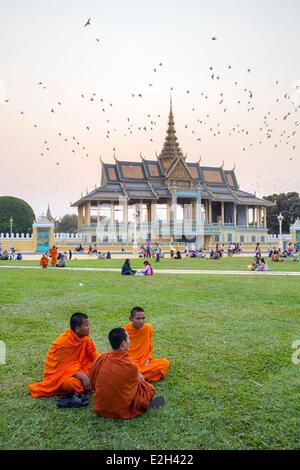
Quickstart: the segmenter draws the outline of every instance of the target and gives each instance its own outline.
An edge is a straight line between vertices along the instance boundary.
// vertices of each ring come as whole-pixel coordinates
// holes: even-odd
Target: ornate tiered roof
[[[122,161],[115,159],[115,163],[106,163],[102,162],[101,185],[71,205],[75,207],[89,201],[108,201],[123,198],[131,201],[138,200],[150,201],[167,200],[172,198],[172,190],[178,186],[182,189],[194,188],[200,191],[202,199],[233,202],[241,204],[268,206],[273,204],[268,201],[258,198],[254,195],[240,190],[235,173],[235,167],[231,170],[224,170],[223,166],[217,167],[201,166],[199,162],[187,162],[177,141],[172,106],[172,100],[170,100],[170,108],[167,133],[162,150],[155,160],[148,160],[143,158],[138,162]]]

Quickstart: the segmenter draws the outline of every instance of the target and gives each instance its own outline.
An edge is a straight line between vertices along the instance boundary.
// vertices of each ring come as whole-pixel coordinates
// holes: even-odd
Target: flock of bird
[[[271,143],[276,149],[283,144],[289,147],[284,150],[284,157],[292,162],[296,149],[295,138],[300,121],[294,116],[299,112],[300,106],[287,91],[282,95],[278,92],[274,101],[274,105],[284,104],[285,110],[283,116],[272,109],[254,117],[258,125],[256,130],[251,130],[249,126],[234,121],[235,111],[233,107],[238,106],[246,113],[254,113],[258,107],[255,101],[255,90],[245,87],[232,79],[232,91],[226,91],[216,92],[216,96],[210,96],[204,90],[200,94],[200,102],[193,104],[191,110],[195,119],[185,124],[184,128],[195,142],[203,142],[210,134],[213,138],[222,135],[232,137],[238,134],[244,136],[244,143],[240,152],[245,152],[256,145],[261,145],[266,142]],[[122,129],[113,126],[109,112],[113,106],[113,102],[94,93],[81,92],[80,97],[92,106],[96,106],[101,113],[106,113],[108,119],[104,119],[106,128],[105,139],[114,141],[114,136],[131,137],[140,132],[145,133],[150,142],[154,143],[153,133],[161,116],[157,115],[145,114],[145,122],[135,122],[134,117],[127,116]],[[68,135],[61,129],[57,129],[57,136],[69,145],[71,154],[88,157],[87,144],[78,139],[75,135]],[[220,86],[223,77],[228,73],[232,74],[234,67],[229,64],[225,69],[220,71],[211,66],[207,72],[207,78]],[[132,91],[130,98],[141,100],[147,93],[146,89],[155,86],[155,80],[151,80],[142,90]],[[49,142],[49,138],[45,137],[42,142],[41,158],[56,152]],[[49,106],[49,113],[55,115],[65,103],[58,101]],[[225,116],[232,112],[232,123],[228,125],[228,118],[224,123],[220,118],[213,122],[220,113]],[[189,96],[186,103],[190,104],[190,97],[199,96],[199,92],[194,92],[190,89],[186,89],[185,93]],[[80,131],[88,132],[93,129],[93,123],[85,123]],[[163,63],[159,62],[152,70],[156,74],[164,69]],[[47,90],[47,84],[42,81],[37,81],[37,87],[43,90]],[[91,26],[91,17],[84,23],[84,28]],[[272,83],[275,91],[279,84],[278,79]],[[245,73],[252,75],[252,67],[245,69]],[[40,127],[36,121],[32,123],[34,128]],[[26,114],[23,109],[18,111],[22,116]],[[204,112],[206,105],[210,109],[209,113]],[[217,36],[212,36],[211,41],[217,41]],[[170,86],[170,92],[174,91],[174,87]],[[10,103],[11,99],[6,99],[5,103]],[[101,38],[95,38],[98,43]],[[260,135],[258,141],[256,135]],[[116,151],[115,145],[112,151]],[[57,160],[56,165],[61,164]]]

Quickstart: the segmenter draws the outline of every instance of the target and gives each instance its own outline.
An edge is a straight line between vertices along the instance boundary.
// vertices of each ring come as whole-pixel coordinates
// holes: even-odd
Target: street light
[[[10,217],[10,222],[9,220],[10,224],[10,251],[12,248],[12,231],[13,219],[14,218]]]
[[[281,213],[281,211],[277,218],[279,222],[279,233],[280,245],[282,249],[282,222],[284,218]]]

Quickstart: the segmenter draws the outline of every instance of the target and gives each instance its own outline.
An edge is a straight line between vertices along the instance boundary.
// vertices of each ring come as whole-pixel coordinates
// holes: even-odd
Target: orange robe
[[[48,266],[48,258],[43,256],[40,260],[40,265],[41,267],[46,266]]]
[[[33,398],[45,396],[50,396],[62,393],[77,392],[83,393],[84,389],[81,381],[73,375],[79,372],[89,375],[90,368],[94,360],[98,356],[94,342],[88,336],[80,338],[69,328],[55,340],[48,351],[45,364],[44,377],[43,381],[28,386],[31,392]]]
[[[91,384],[94,390],[94,399],[93,408],[95,413],[103,417],[128,419],[139,415],[143,412],[148,409],[155,392],[153,385],[149,384],[145,381],[138,378],[138,367],[131,361],[127,351],[119,350],[113,350],[112,352],[103,354],[96,359],[91,369],[90,378]]]
[[[130,345],[129,354],[132,361],[136,363],[140,371],[144,376],[146,380],[155,381],[162,379],[166,376],[170,363],[167,359],[163,358],[158,359],[154,359],[152,354],[153,344],[152,340],[153,332],[153,328],[151,324],[145,323],[143,327],[139,329],[137,329],[130,323],[123,328],[128,332],[130,339]],[[146,360],[149,359],[149,364],[145,365]]]
[[[57,248],[51,248],[49,251],[51,258],[51,265],[56,265],[57,258],[57,254],[58,252]]]

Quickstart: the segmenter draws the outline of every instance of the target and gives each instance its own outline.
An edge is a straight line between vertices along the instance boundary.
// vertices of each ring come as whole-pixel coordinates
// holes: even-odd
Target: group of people
[[[61,408],[74,408],[85,406],[89,403],[89,395],[94,393],[93,410],[97,415],[109,418],[120,418],[127,419],[136,417],[151,407],[159,407],[165,403],[164,397],[155,397],[155,389],[151,383],[165,378],[170,364],[169,360],[164,358],[154,359],[153,354],[153,326],[149,323],[145,323],[145,313],[142,307],[134,307],[131,311],[128,323],[122,327],[113,328],[107,335],[112,349],[110,352],[98,353],[95,344],[89,336],[90,332],[88,315],[77,311],[72,315],[70,321],[70,327],[53,342],[47,353],[45,363],[44,376],[42,381],[28,386],[33,398],[54,396],[59,395],[57,406]]]
[[[19,252],[17,253],[15,248],[13,247],[8,250],[4,250],[2,245],[0,242],[0,260],[22,260],[22,254]]]
[[[152,243],[151,241],[147,241],[147,242],[142,244],[141,246],[141,250],[140,257],[147,258],[154,258],[155,262],[159,262],[163,255],[161,248],[158,242]]]
[[[98,254],[97,258],[100,259],[111,259],[111,254],[109,250],[106,254],[101,252],[100,250],[97,254]]]
[[[299,261],[299,250],[294,246],[290,243],[287,248],[286,245],[285,247],[284,245],[282,251],[280,247],[277,249],[276,247],[270,248],[269,247],[269,251],[268,255],[272,262],[278,262],[283,261],[283,258],[287,259],[291,259],[293,261]]]
[[[264,258],[256,255],[257,256],[254,256],[250,264],[250,265],[247,266],[248,269],[252,271],[261,271],[265,272],[269,270],[267,263],[266,263]]]
[[[62,253],[58,253],[57,246],[53,245],[49,252],[43,254],[40,260],[40,265],[42,269],[46,269],[48,267],[49,261],[49,257],[51,261],[51,267],[58,267],[62,268],[66,267],[66,261],[68,257],[67,252]],[[69,259],[73,258],[72,257],[72,253],[70,249],[69,255]]]
[[[135,275],[152,276],[153,274],[153,268],[151,264],[146,260],[145,259],[143,263],[145,268],[140,271],[135,270],[131,268],[130,260],[126,259],[122,267],[121,272],[122,275]]]

